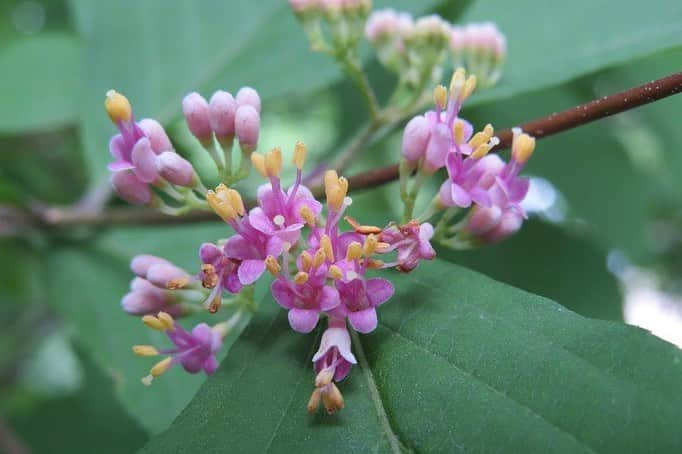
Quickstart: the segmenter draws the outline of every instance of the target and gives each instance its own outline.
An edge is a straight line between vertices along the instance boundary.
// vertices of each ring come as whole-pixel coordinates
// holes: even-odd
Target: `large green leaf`
[[[15,133],[38,129],[52,129],[72,124],[77,117],[80,96],[81,50],[78,40],[72,36],[64,33],[52,33],[18,40],[0,50],[0,68],[3,68],[3,82],[0,86],[0,133]]]
[[[584,0],[569,2],[547,2],[540,0],[525,0],[512,3],[502,0],[480,0],[463,16],[462,21],[495,21],[507,37],[509,49],[503,78],[497,87],[477,96],[472,102],[483,102],[494,101],[517,94],[559,84],[590,72],[619,64],[662,50],[682,45],[682,3],[675,0],[655,0],[648,2],[633,2],[621,3],[610,0]]]
[[[682,437],[676,424],[682,414],[679,385],[682,381],[682,352],[639,329],[612,322],[585,319],[550,301],[512,288],[451,264],[440,261],[425,263],[411,275],[397,277],[397,294],[380,312],[380,326],[374,334],[361,338],[364,353],[354,346],[361,364],[341,386],[347,405],[337,416],[308,416],[304,409],[313,384],[310,358],[317,341],[317,335],[299,336],[288,329],[285,313],[273,305],[265,306],[213,377],[206,382],[195,399],[167,431],[152,439],[144,452],[219,451],[229,446],[241,452],[302,452],[336,450],[347,452],[399,452],[402,448],[421,452],[676,452],[682,449]]]
[[[129,259],[137,253],[148,253],[165,256],[190,270],[198,269],[197,247],[203,242],[219,239],[225,226],[208,224],[199,227],[189,226],[152,229],[120,229],[104,233],[91,247],[61,246],[55,247],[49,257],[47,272],[51,302],[68,324],[74,327],[80,341],[99,366],[105,368],[116,380],[118,392],[128,411],[148,431],[157,432],[165,428],[186,405],[204,380],[203,375],[191,375],[179,370],[171,370],[148,389],[139,382],[153,364],[153,359],[136,357],[130,352],[133,344],[152,344],[162,347],[168,344],[166,337],[143,326],[139,319],[125,314],[120,307],[120,299],[128,290],[128,285],[133,276],[128,267]],[[228,350],[234,337],[226,339],[223,353]]]
[[[256,2],[195,1],[179,0],[172,2],[160,0],[141,2],[132,1],[96,3],[80,0],[73,0],[71,4],[85,42],[85,68],[87,79],[81,112],[83,126],[83,140],[93,174],[101,177],[106,172],[104,164],[109,158],[106,150],[107,138],[114,131],[102,109],[103,96],[107,89],[116,88],[129,96],[139,117],[154,116],[166,123],[179,114],[183,95],[198,89],[206,94],[219,87],[234,90],[245,84],[258,88],[263,98],[310,91],[338,79],[341,73],[330,58],[311,52],[304,34],[286,2],[278,0],[267,0]],[[406,0],[377,2],[379,7],[390,4],[413,11],[423,11],[437,4],[435,0],[415,4]]]

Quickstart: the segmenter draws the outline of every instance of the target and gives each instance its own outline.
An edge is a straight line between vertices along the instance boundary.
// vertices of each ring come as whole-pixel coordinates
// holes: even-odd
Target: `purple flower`
[[[317,373],[327,375],[337,382],[342,380],[348,375],[353,365],[357,364],[357,361],[351,350],[351,339],[343,319],[330,318],[328,327],[323,334],[320,345],[318,350],[312,359]]]
[[[168,355],[168,357],[160,361],[151,369],[150,374],[141,380],[146,385],[150,385],[153,379],[164,374],[173,364],[179,364],[188,372],[194,374],[203,371],[209,375],[215,372],[218,366],[216,355],[222,345],[224,333],[217,324],[213,329],[204,323],[197,324],[189,333],[168,314],[160,311],[156,317],[149,315],[143,317],[143,321],[150,327],[165,332],[169,339],[174,344],[172,348],[160,350],[148,345],[139,345],[132,347],[135,353],[142,356]]]
[[[377,318],[376,307],[384,303],[391,297],[394,292],[394,288],[390,281],[382,278],[375,278],[365,279],[364,277],[351,274],[352,279],[348,280],[336,280],[336,286],[339,292],[341,304],[331,312],[334,317],[347,317],[353,328],[362,333],[368,333],[373,331],[376,327],[378,322]]]
[[[248,217],[244,217],[235,229],[239,233],[229,238],[225,246],[225,252],[229,258],[236,259],[241,261],[238,269],[238,278],[242,285],[250,285],[260,278],[266,269],[265,260],[268,256],[279,257],[283,250],[283,242],[278,236],[270,236],[258,230],[251,225]]]
[[[426,223],[419,224],[417,221],[412,221],[402,226],[391,225],[383,230],[380,234],[379,238],[381,242],[385,243],[387,247],[380,248],[377,252],[384,253],[388,253],[393,251],[397,251],[397,258],[395,265],[398,270],[406,273],[412,271],[418,265],[421,260],[432,260],[436,254],[430,243],[434,233],[433,225]]]
[[[328,269],[327,265],[323,264],[316,268],[312,268],[309,272],[299,272],[292,282],[281,273],[271,286],[272,293],[277,303],[288,310],[288,316],[291,327],[298,332],[307,333],[313,330],[317,324],[320,312],[330,310],[339,305],[339,293],[335,288],[326,284]]]
[[[464,208],[468,207],[474,202],[488,208],[492,203],[489,191],[495,182],[497,177],[502,171],[505,165],[498,155],[488,155],[480,159],[470,158],[464,158],[458,153],[452,152],[447,155],[446,165],[448,173],[448,178],[441,186],[439,193],[439,201],[446,207],[458,206]]]

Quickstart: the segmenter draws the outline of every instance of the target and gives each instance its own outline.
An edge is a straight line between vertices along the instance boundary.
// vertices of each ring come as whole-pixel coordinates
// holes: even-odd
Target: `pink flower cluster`
[[[520,227],[526,215],[520,204],[528,192],[529,181],[518,176],[534,150],[535,139],[515,129],[512,147],[512,157],[509,163],[505,163],[499,156],[487,153],[500,142],[493,134],[493,127],[489,124],[481,131],[474,134],[472,124],[458,117],[461,107],[476,85],[475,76],[466,77],[464,70],[457,70],[453,76],[449,91],[441,85],[434,90],[435,109],[412,118],[405,128],[402,146],[402,154],[405,166],[430,175],[445,166],[448,177],[441,185],[438,195],[438,202],[441,208],[468,208],[474,205],[465,228],[466,232],[480,241],[489,243],[499,241],[516,232]]]

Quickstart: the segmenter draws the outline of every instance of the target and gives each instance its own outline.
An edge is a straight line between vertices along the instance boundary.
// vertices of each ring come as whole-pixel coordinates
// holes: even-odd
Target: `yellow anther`
[[[369,259],[366,264],[367,268],[372,269],[380,269],[384,267],[385,263],[384,261],[376,259]]]
[[[155,364],[150,371],[150,375],[153,377],[158,377],[162,375],[167,371],[171,364],[172,358],[168,357]]]
[[[471,153],[470,157],[474,159],[479,159],[486,155],[490,150],[490,147],[488,143],[485,143],[480,145]]]
[[[336,265],[331,265],[329,268],[328,273],[328,277],[335,280],[338,280],[343,278],[343,273],[341,269]]]
[[[466,81],[466,72],[464,68],[460,67],[454,72],[450,84],[450,88],[449,86],[451,96],[459,96],[460,92],[464,86]]]
[[[237,213],[227,199],[226,201],[227,195],[223,192],[216,193],[214,190],[208,190],[206,196],[207,202],[212,210],[221,217],[224,221],[229,222],[237,217]]]
[[[312,414],[316,412],[319,407],[320,402],[321,398],[321,391],[317,388],[315,388],[315,389],[311,395],[311,396],[307,405],[307,410],[309,414]]]
[[[334,256],[334,254],[331,241],[328,235],[327,236],[326,234],[321,236],[320,243],[321,247],[324,252],[326,257],[329,261],[333,262],[335,261]]]
[[[245,213],[245,207],[241,196],[237,190],[233,189],[226,189],[229,200],[231,205],[236,212],[242,217]]]
[[[461,92],[459,96],[459,101],[461,102],[467,99],[472,93],[475,89],[477,83],[477,79],[475,75],[470,75],[467,79]]]
[[[350,243],[347,249],[346,258],[348,260],[355,260],[359,259],[362,255],[363,250],[362,245],[358,242],[354,242],[356,241]]]
[[[299,209],[299,214],[306,222],[309,226],[313,227],[316,223],[315,217],[313,212],[312,211],[309,206],[305,205]]]
[[[149,345],[136,345],[132,347],[133,352],[137,355],[142,356],[155,356],[159,354],[158,350],[153,346]]]
[[[280,272],[281,271],[281,267],[277,260],[272,255],[268,255],[265,260],[265,264],[267,269],[273,276],[277,276]]]
[[[294,277],[294,282],[299,285],[305,284],[308,280],[309,276],[307,272],[299,271]]]
[[[313,257],[312,267],[317,268],[325,262],[326,258],[326,257],[323,250],[322,249],[318,249],[315,253]]]
[[[182,276],[184,277],[180,277],[169,280],[166,286],[168,289],[173,290],[181,289],[186,287],[190,282],[190,278],[187,276]]]
[[[253,166],[263,177],[267,178],[268,176],[265,165],[265,158],[260,154],[255,152],[251,154],[251,161]]]
[[[319,388],[323,387],[327,385],[332,381],[334,374],[334,370],[329,368],[323,368],[317,375],[314,383],[315,387]]]
[[[165,312],[162,311],[157,314],[157,318],[160,320],[166,330],[173,330],[174,328],[174,321],[173,317],[169,314]]]
[[[486,137],[491,138],[494,134],[494,129],[492,125],[490,124],[486,124],[486,125],[483,130],[483,132],[488,136]]]
[[[328,188],[337,186],[339,178],[337,172],[333,170],[329,170],[325,172],[324,177],[324,181],[325,191]]]
[[[294,153],[293,162],[296,168],[300,170],[303,168],[305,160],[306,152],[306,145],[301,141],[297,141],[295,146]]]
[[[453,127],[453,134],[455,141],[456,144],[462,144],[464,141],[464,127],[465,125],[463,121],[458,119],[454,122]]]
[[[535,139],[527,134],[523,133],[514,137],[512,145],[512,155],[517,162],[523,164],[528,161],[533,152],[535,148]]]
[[[132,116],[132,108],[127,98],[114,90],[110,90],[106,92],[105,105],[105,109],[112,122],[117,123],[130,120]]]
[[[336,186],[327,192],[327,203],[330,210],[335,211],[339,211],[343,205],[345,194],[340,186]]]
[[[468,143],[471,148],[475,150],[477,148],[482,144],[485,143],[491,139],[494,133],[493,125],[487,124],[482,131],[476,133],[473,137]]]
[[[378,239],[376,235],[371,234],[369,235],[368,235],[363,246],[363,252],[366,258],[370,256],[374,253],[377,248],[378,244]]]
[[[434,88],[433,95],[434,102],[440,109],[444,109],[447,103],[447,97],[448,95],[446,87],[442,85],[438,85]]]
[[[313,258],[309,252],[305,251],[303,251],[300,256],[301,262],[301,269],[302,269],[307,272],[308,271],[312,268],[313,262]]]
[[[204,288],[211,289],[215,288],[218,283],[219,278],[214,266],[211,264],[202,264],[201,269],[201,275],[202,285]]]
[[[344,194],[344,198],[345,197],[348,191],[349,184],[347,179],[346,178],[342,176],[343,177],[339,177],[338,182],[339,186],[342,190]]]
[[[279,177],[282,167],[282,153],[280,148],[276,147],[270,152],[266,155],[265,160],[265,168],[267,172],[268,176],[275,177]]]
[[[378,242],[377,247],[377,251],[379,252],[383,252],[390,248],[391,245],[389,243],[383,242]]]
[[[222,297],[221,293],[218,293],[209,304],[208,308],[208,312],[212,314],[214,314],[218,312],[222,304]]]
[[[343,397],[341,393],[333,382],[329,384],[329,388],[322,392],[322,400],[326,410],[328,414],[333,414],[344,407],[344,401]]]
[[[143,323],[150,328],[161,331],[165,330],[165,326],[162,322],[162,321],[151,315],[145,315],[142,319]]]

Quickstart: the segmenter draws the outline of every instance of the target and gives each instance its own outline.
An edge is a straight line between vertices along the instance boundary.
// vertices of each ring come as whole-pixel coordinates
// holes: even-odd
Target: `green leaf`
[[[132,452],[142,446],[148,438],[147,433],[129,417],[114,394],[114,384],[110,376],[96,366],[91,359],[81,352],[80,357],[85,370],[85,381],[81,389],[71,395],[48,399],[38,403],[27,412],[14,415],[10,421],[20,438],[26,442],[33,452],[42,453],[67,452],[72,453],[113,453]]]
[[[567,228],[532,220],[525,223],[520,232],[504,242],[468,251],[439,250],[440,257],[475,270],[497,280],[549,298],[586,317],[616,320],[622,320],[622,297],[616,277],[607,270],[607,253],[591,243],[585,235]]]
[[[203,374],[191,375],[175,367],[149,387],[142,386],[140,380],[154,363],[154,358],[135,357],[130,348],[136,344],[152,344],[163,348],[169,342],[164,335],[146,328],[137,317],[132,317],[121,311],[120,300],[127,291],[133,275],[128,266],[131,257],[140,253],[150,253],[167,257],[189,270],[198,270],[198,248],[202,241],[217,240],[225,227],[221,224],[208,224],[201,226],[189,226],[151,229],[120,229],[107,232],[89,247],[55,246],[49,257],[47,273],[51,303],[79,337],[80,341],[99,366],[109,371],[118,384],[117,391],[128,411],[149,432],[158,432],[166,428],[186,405],[204,380]],[[228,350],[238,330],[226,340],[221,354]],[[227,317],[227,311],[220,311],[221,320]],[[186,322],[190,325],[200,320],[192,318]]]
[[[491,90],[481,93],[472,99],[473,103],[491,102],[522,93],[560,84],[588,73],[627,62],[663,50],[682,45],[682,3],[674,0],[655,0],[648,2],[634,2],[619,6],[608,0],[585,0],[559,3],[534,0],[510,3],[503,0],[476,1],[462,18],[462,22],[475,21],[494,21],[507,37],[508,45],[508,56],[503,78],[498,86]]]
[[[56,129],[73,123],[77,117],[80,96],[81,52],[79,41],[71,35],[64,33],[51,33],[18,40],[0,49],[0,66],[3,70],[3,82],[0,86],[0,133],[17,133],[41,129]]]
[[[101,178],[106,173],[105,164],[109,158],[106,146],[113,129],[102,109],[104,93],[113,87],[129,96],[138,118],[153,116],[166,123],[180,114],[182,96],[197,89],[207,96],[218,87],[233,91],[244,85],[254,86],[264,98],[312,91],[341,78],[341,72],[330,58],[311,51],[305,35],[286,2],[278,0],[267,0],[256,2],[197,2],[182,0],[171,2],[160,0],[141,2],[131,0],[93,5],[90,1],[72,0],[71,5],[86,46],[85,67],[87,82],[81,108],[84,147],[94,176]],[[417,8],[412,2],[401,0],[392,2],[396,7],[416,11],[423,11],[439,3],[434,0],[420,3]],[[388,1],[378,2],[379,7],[392,3]]]
[[[317,335],[300,336],[289,330],[284,311],[267,305],[233,348],[216,375],[208,380],[188,407],[166,432],[153,438],[144,452],[215,451],[231,445],[241,452],[289,452],[339,450],[346,452],[397,452],[404,448],[418,452],[485,452],[498,449],[514,452],[671,452],[682,450],[682,437],[676,424],[682,414],[679,384],[682,379],[682,352],[637,328],[611,322],[586,319],[549,300],[520,291],[444,261],[424,263],[412,275],[395,276],[396,296],[380,310],[380,325],[375,333],[361,338],[364,353],[353,345],[362,365],[365,355],[368,367],[356,367],[348,380],[340,384],[347,406],[335,416],[308,416],[304,410],[312,387],[311,354],[317,348]]]

